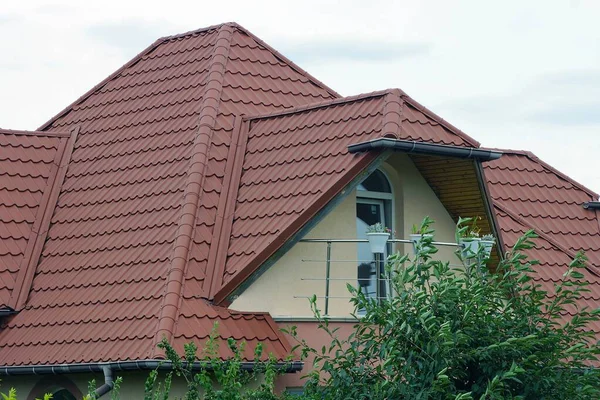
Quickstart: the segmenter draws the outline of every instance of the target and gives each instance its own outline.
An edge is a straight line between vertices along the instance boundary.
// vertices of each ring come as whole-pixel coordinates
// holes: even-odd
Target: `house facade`
[[[344,330],[353,324],[345,284],[359,284],[372,296],[389,296],[364,239],[365,227],[378,221],[398,232],[386,251],[410,252],[409,232],[426,214],[436,220],[436,241],[443,243],[438,257],[455,262],[454,226],[459,216],[479,216],[481,232],[494,234],[499,240],[491,260],[495,263],[523,231],[534,228],[540,235],[540,247],[531,254],[542,261],[537,278],[545,287],[558,280],[570,258],[581,249],[589,256],[588,278],[594,285],[586,301],[596,306],[600,303],[600,227],[596,195],[528,153],[481,148],[479,143],[396,88],[347,98],[340,96],[239,25],[230,23],[157,40],[140,54],[34,132],[0,130],[0,316],[0,373],[5,384],[32,398],[48,390],[75,398],[85,391],[91,378],[102,384],[109,375],[123,375],[123,398],[142,397],[144,376],[165,357],[156,344],[165,337],[180,351],[187,342],[205,343],[215,322],[219,323],[219,337],[247,341],[246,361],[251,364],[257,342],[282,362],[293,348],[279,328],[293,323],[308,340],[320,341],[306,298],[317,294],[319,305]],[[302,363],[297,359],[280,382],[281,388],[299,388]],[[221,358],[232,356],[226,345],[219,347]]]

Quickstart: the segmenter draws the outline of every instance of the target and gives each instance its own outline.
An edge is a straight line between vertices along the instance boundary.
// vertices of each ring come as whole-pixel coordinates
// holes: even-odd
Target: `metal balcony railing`
[[[371,263],[375,262],[375,286],[376,292],[374,297],[380,300],[388,298],[381,295],[382,290],[382,285],[389,285],[389,277],[381,277],[382,266],[385,261],[382,254],[374,253],[374,259],[361,260],[351,259],[336,260],[331,258],[332,248],[335,244],[351,244],[368,243],[367,239],[301,239],[299,243],[306,243],[316,245],[321,244],[325,244],[325,259],[302,259],[301,262],[320,263],[325,263],[325,276],[321,278],[309,277],[304,277],[300,279],[303,281],[324,281],[324,296],[318,296],[316,297],[324,299],[324,315],[329,317],[329,299],[350,299],[351,296],[330,295],[330,283],[333,281],[358,281],[358,276],[348,277],[341,277],[331,278],[332,263],[351,263],[355,266],[359,263]],[[388,239],[387,244],[413,244],[412,240],[404,239]],[[437,246],[454,247],[460,246],[458,243],[433,241],[432,244]],[[293,298],[309,298],[313,295],[294,295]],[[356,268],[353,272],[356,274]]]

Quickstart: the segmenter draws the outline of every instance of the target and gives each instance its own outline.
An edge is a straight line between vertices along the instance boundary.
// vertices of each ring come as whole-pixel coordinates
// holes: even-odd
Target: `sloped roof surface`
[[[202,301],[206,262],[225,172],[234,115],[284,109],[336,96],[333,92],[290,63],[234,23],[160,40],[45,125],[43,129],[64,130],[77,126],[80,131],[25,309],[9,321],[0,333],[0,364],[6,365],[57,362],[81,362],[152,358],[157,356],[155,343],[164,335],[172,338],[176,346],[191,339],[205,340],[215,320],[221,321],[222,336],[250,340],[265,339],[273,343],[266,348],[282,358],[288,346],[267,315],[234,314],[222,309],[218,311]],[[188,265],[181,265],[189,247],[193,247]],[[184,297],[178,309],[180,293]]]
[[[233,217],[228,248],[220,288],[215,294],[215,300],[220,301],[243,281],[367,166],[373,159],[373,154],[348,155],[348,145],[390,135],[398,139],[471,147],[478,143],[424,108],[398,89],[367,94],[324,102],[270,115],[250,118],[249,129],[234,210],[225,213]]]
[[[0,307],[9,306],[14,307],[10,300],[13,289],[18,279],[18,271],[26,267],[31,255],[49,198],[52,187],[69,134],[0,130]]]
[[[553,284],[559,282],[567,266],[578,251],[583,250],[589,259],[588,271],[585,275],[590,284],[590,293],[585,294],[580,306],[586,305],[592,308],[600,308],[600,217],[597,211],[583,209],[583,203],[597,199],[598,195],[569,178],[548,165],[529,152],[506,150],[500,159],[484,164],[484,172],[493,201],[502,238],[506,246],[512,247],[518,238],[529,229],[534,229],[540,238],[536,240],[537,248],[529,250],[529,255],[541,263],[536,269],[535,279],[549,292],[553,293]],[[600,326],[593,326],[594,331],[600,334]]]
[[[20,313],[4,321],[0,334],[0,365],[85,362],[161,358],[155,344],[165,335],[179,349],[190,340],[201,343],[207,338],[215,321],[220,323],[220,336],[249,341],[247,359],[258,341],[279,358],[286,356],[291,348],[268,314],[236,312],[207,302],[221,302],[376,158],[376,153],[349,155],[347,145],[384,136],[458,146],[476,147],[480,144],[396,89],[342,99],[335,93],[238,25],[226,24],[159,40],[40,129],[72,133],[68,156],[58,156],[60,145],[34,135],[32,141],[1,145],[12,153],[0,160],[9,166],[0,190],[2,205],[18,203],[31,212],[27,218],[11,211],[0,215],[8,230],[0,230],[0,261],[9,260],[0,265],[0,300],[10,299],[10,286],[17,278],[28,300]],[[544,233],[544,269],[540,279],[551,283],[573,250],[586,248],[594,264],[599,256],[591,212],[574,209],[593,195],[530,156],[515,153],[489,165],[486,171],[502,234],[508,244],[529,224]],[[16,264],[28,254],[26,236],[35,230],[39,252],[31,251],[30,261],[15,279]],[[53,206],[42,213],[49,229],[34,227],[49,186],[48,203]],[[221,345],[221,355],[227,358],[230,349]],[[36,169],[13,167],[32,164]]]

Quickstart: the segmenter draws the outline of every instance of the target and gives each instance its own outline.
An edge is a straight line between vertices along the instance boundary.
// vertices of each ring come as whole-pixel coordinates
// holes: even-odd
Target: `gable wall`
[[[326,243],[306,243],[300,242],[295,245],[261,276],[255,281],[231,304],[230,308],[243,311],[268,311],[273,317],[308,317],[312,316],[307,297],[316,294],[319,308],[324,309]],[[408,238],[413,224],[419,224],[425,215],[435,219],[436,241],[454,242],[455,223],[428,185],[408,156],[394,153],[382,167],[392,184],[394,192],[394,225],[398,238]],[[308,233],[306,238],[332,239],[356,239],[356,191],[353,191]],[[336,261],[331,263],[330,297],[348,297],[346,283],[356,285],[356,245],[349,243],[333,243],[331,259]],[[353,310],[347,298],[331,298],[329,304],[329,315],[339,317],[347,317]],[[453,248],[441,247],[436,258],[457,263]],[[402,252],[412,252],[412,245],[398,245],[397,249]]]

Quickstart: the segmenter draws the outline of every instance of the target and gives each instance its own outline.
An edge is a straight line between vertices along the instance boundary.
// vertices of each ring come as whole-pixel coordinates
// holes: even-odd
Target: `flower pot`
[[[385,253],[386,247],[387,242],[390,236],[390,233],[382,232],[371,232],[366,234],[371,248],[371,253]]]
[[[495,241],[493,240],[482,240],[481,239],[480,244],[483,249],[483,251],[485,258],[486,259],[488,259],[489,258],[493,247],[495,243]]]
[[[479,251],[481,239],[472,237],[470,238],[463,238],[459,241],[462,247],[462,255],[463,259],[468,259],[477,257]]]
[[[434,236],[431,234],[410,234],[409,236],[413,246],[413,251],[416,255],[418,245],[424,237],[432,238]]]

